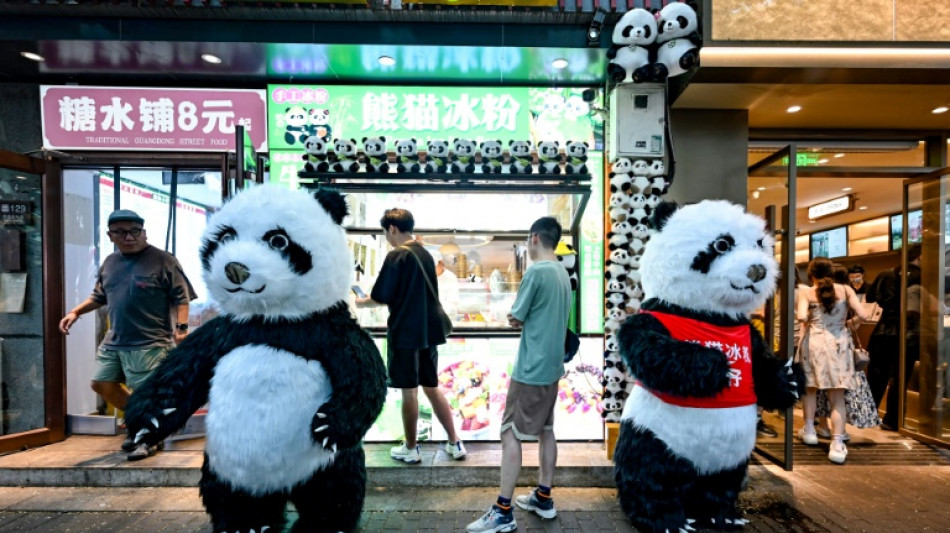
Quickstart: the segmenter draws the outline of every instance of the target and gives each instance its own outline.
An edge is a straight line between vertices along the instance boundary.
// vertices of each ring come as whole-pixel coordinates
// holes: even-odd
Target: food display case
[[[581,220],[591,194],[590,176],[447,174],[300,174],[312,180],[311,189],[328,184],[346,194],[350,214],[344,221],[354,256],[357,286],[368,295],[389,249],[378,221],[386,209],[398,207],[411,211],[415,221],[414,236],[431,252],[439,252],[448,273],[457,283],[457,296],[453,297],[440,280],[440,299],[455,328],[447,343],[439,347],[439,384],[451,406],[461,438],[468,441],[498,440],[505,398],[519,343],[520,331],[509,326],[506,317],[514,304],[523,273],[529,265],[525,243],[530,225],[541,216],[554,216],[563,226],[562,241],[578,249]],[[602,399],[603,337],[597,335],[582,337],[581,348],[560,382],[555,432],[560,440],[599,440],[603,438]],[[383,412],[365,439],[369,441],[393,441],[402,438],[401,393],[390,388]],[[387,309],[383,307],[353,308],[354,316],[372,334],[385,359]],[[435,422],[425,396],[420,394],[419,439],[441,440],[446,438],[443,428]],[[576,293],[572,321],[577,321],[579,301]]]

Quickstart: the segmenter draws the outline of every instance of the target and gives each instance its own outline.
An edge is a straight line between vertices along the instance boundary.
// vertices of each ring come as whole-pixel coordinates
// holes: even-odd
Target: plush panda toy
[[[657,37],[657,20],[651,12],[642,8],[636,8],[628,11],[622,16],[615,26],[612,35],[612,44],[608,50],[607,56],[610,61],[608,67],[608,75],[616,82],[634,82],[638,83],[647,81],[651,78],[650,57],[649,49]]]
[[[517,141],[513,140],[509,142],[509,160],[508,173],[515,174],[531,174],[533,171],[532,147],[529,141]]]
[[[365,171],[370,173],[374,172],[385,173],[389,172],[387,145],[385,137],[364,137],[362,140],[364,147]]]
[[[561,160],[558,141],[540,141],[537,146],[537,152],[539,160],[539,165],[538,172],[542,174],[561,174],[560,164]]]
[[[420,168],[418,152],[418,143],[413,137],[412,139],[397,139],[395,142],[395,148],[397,165],[396,169],[398,173],[410,172],[415,173],[419,172]]]
[[[565,169],[565,174],[588,174],[588,169],[585,162],[588,160],[588,143],[580,141],[571,141],[566,144],[565,153],[566,160]]]
[[[499,140],[491,140],[480,143],[481,167],[481,171],[486,174],[491,173],[502,173],[504,165],[503,156],[504,144]]]
[[[322,188],[314,194],[265,184],[240,193],[209,220],[200,251],[204,279],[222,314],[193,331],[161,364],[127,404],[126,424],[136,441],[154,445],[185,424],[192,412],[207,403],[207,440],[199,491],[216,532],[282,531],[286,502],[294,502],[299,517],[293,531],[354,530],[364,501],[366,476],[361,440],[382,409],[386,391],[385,368],[373,340],[353,319],[347,303],[354,263],[341,224],[348,210],[341,194]]]
[[[302,106],[292,106],[285,109],[282,117],[285,127],[284,140],[289,145],[295,145],[297,142],[304,143],[312,134],[307,111]]]
[[[661,203],[652,216],[655,231],[641,256],[640,279],[647,301],[620,328],[618,339],[623,360],[637,381],[624,407],[614,459],[621,508],[639,532],[683,531],[696,519],[695,527],[731,528],[746,524],[735,506],[756,437],[756,404],[768,409],[784,409],[796,402],[804,383],[800,367],[776,358],[748,318],[774,291],[777,272],[772,239],[761,218],[745,213],[741,207],[724,201],[706,201],[677,209],[675,204]]]
[[[330,169],[329,156],[328,152],[330,139],[316,136],[310,136],[304,142],[304,147],[306,152],[302,157],[305,162],[303,169],[306,172],[325,172]]]
[[[571,290],[577,291],[579,283],[578,273],[577,254],[573,246],[560,241],[555,250],[555,254],[558,260],[567,271],[571,286]]]
[[[443,140],[431,140],[427,142],[427,148],[425,161],[425,169],[426,173],[445,173],[448,171],[449,151],[449,144]]]
[[[359,169],[357,150],[357,144],[355,139],[336,139],[334,143],[334,152],[336,159],[331,168],[335,172],[357,172]]]
[[[658,34],[657,41],[657,60],[654,70],[655,77],[660,80],[680,75],[698,66],[700,60],[699,49],[702,45],[702,38],[698,32],[699,28],[698,16],[693,6],[683,2],[671,2],[660,10],[657,22]]]
[[[452,152],[450,156],[450,171],[453,173],[474,173],[476,168],[475,163],[475,155],[477,146],[474,141],[467,139],[454,139]]]

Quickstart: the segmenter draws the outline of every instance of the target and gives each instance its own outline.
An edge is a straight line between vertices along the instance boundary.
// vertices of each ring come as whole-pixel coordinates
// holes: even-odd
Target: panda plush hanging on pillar
[[[745,213],[741,207],[724,201],[705,201],[677,209],[675,204],[659,203],[650,220],[655,230],[640,259],[640,277],[645,298],[640,310],[621,325],[618,337],[620,355],[636,382],[621,415],[621,428],[614,455],[615,474],[622,510],[640,532],[680,532],[702,527],[732,529],[746,524],[735,505],[756,439],[756,404],[768,409],[787,409],[803,391],[804,379],[799,366],[775,357],[748,317],[763,305],[775,289],[777,266],[773,256],[773,242],[761,218]]]
[[[362,438],[381,411],[386,392],[385,369],[373,339],[352,319],[347,303],[354,263],[341,224],[348,210],[342,195],[325,187],[314,194],[266,184],[240,193],[211,218],[202,239],[201,259],[204,279],[222,314],[198,328],[161,363],[147,383],[134,394],[127,407],[126,424],[136,441],[154,445],[182,426],[196,409],[208,403],[206,448],[199,491],[216,532],[282,532],[286,503],[292,501],[299,516],[292,532],[349,531],[356,527],[364,501],[366,476]]]

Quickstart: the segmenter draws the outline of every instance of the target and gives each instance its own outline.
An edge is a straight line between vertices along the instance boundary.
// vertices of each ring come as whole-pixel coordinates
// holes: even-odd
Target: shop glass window
[[[8,435],[45,427],[43,305],[43,278],[42,197],[40,176],[0,168],[0,288],[0,415],[0,434]]]

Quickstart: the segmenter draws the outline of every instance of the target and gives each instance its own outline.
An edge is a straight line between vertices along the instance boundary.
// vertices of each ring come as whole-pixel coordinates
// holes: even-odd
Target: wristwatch
[[[182,333],[187,332],[189,328],[189,324],[187,323],[177,323],[176,326],[177,331],[182,332]]]

